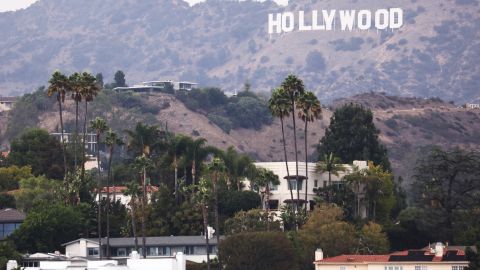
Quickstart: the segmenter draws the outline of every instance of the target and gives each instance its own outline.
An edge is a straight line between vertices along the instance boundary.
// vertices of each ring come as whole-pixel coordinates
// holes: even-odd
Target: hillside
[[[366,93],[333,102],[333,109],[345,103],[357,103],[372,109],[376,126],[381,131],[380,139],[387,147],[394,171],[406,179],[410,177],[417,157],[424,147],[437,144],[446,147],[460,146],[465,148],[480,150],[480,110],[468,110],[437,99],[411,98],[403,98],[376,93]],[[102,96],[94,101],[91,106],[92,115],[99,115],[107,119],[111,126],[118,130],[131,129],[139,121],[151,124],[157,124],[171,131],[195,137],[205,137],[209,144],[224,149],[232,145],[242,152],[250,154],[254,158],[261,161],[283,161],[283,155],[280,128],[280,122],[277,118],[269,125],[264,125],[260,130],[236,128],[227,133],[210,121],[205,114],[191,110],[173,96],[168,94],[159,93],[144,97],[129,97],[121,99],[117,96],[106,98]],[[56,107],[52,100],[31,102],[40,109],[37,115],[30,115],[17,111],[15,120],[3,118],[0,125],[3,139],[19,132],[17,123],[29,120],[25,126],[39,126],[55,132],[59,127]],[[327,126],[332,115],[331,109],[325,108],[323,112],[323,119],[309,126],[309,156],[315,159],[315,149]],[[289,160],[295,157],[292,143],[293,131],[291,119],[287,119],[285,122]],[[64,116],[67,129],[73,129],[74,113],[74,103],[66,103],[67,109]],[[299,157],[303,162],[303,124],[299,119]],[[4,134],[10,124],[10,134]]]
[[[369,91],[385,92],[391,95],[431,97],[438,96],[447,101],[466,102],[479,101],[480,63],[480,6],[478,0],[390,0],[386,1],[328,0],[298,0],[285,7],[277,6],[274,2],[234,1],[211,0],[191,7],[183,0],[91,0],[87,6],[82,0],[40,0],[28,9],[0,14],[0,94],[18,94],[31,91],[46,82],[53,71],[59,69],[68,72],[87,69],[96,72],[103,72],[106,78],[111,78],[117,68],[126,72],[128,84],[155,79],[179,79],[199,82],[201,86],[217,85],[227,90],[238,89],[248,80],[255,89],[268,90],[278,85],[287,73],[295,72],[304,80],[308,88],[313,90],[325,101]],[[267,14],[273,12],[320,9],[375,9],[395,6],[405,9],[405,26],[398,31],[308,32],[295,32],[279,35],[267,35]]]

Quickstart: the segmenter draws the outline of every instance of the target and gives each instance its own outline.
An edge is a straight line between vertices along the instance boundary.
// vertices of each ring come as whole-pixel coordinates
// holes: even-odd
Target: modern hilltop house
[[[197,84],[192,82],[180,81],[162,80],[157,81],[149,81],[140,83],[140,84],[128,87],[117,87],[113,89],[116,91],[131,91],[141,93],[163,92],[165,91],[170,92],[182,90],[189,91],[193,89]]]

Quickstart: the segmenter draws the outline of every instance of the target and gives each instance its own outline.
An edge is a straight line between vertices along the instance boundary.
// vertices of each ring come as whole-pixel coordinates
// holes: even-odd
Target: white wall
[[[468,263],[464,262],[397,262],[399,263],[391,262],[387,262],[385,263],[357,264],[347,263],[343,264],[339,263],[331,264],[321,264],[323,263],[316,264],[315,269],[318,270],[340,270],[341,267],[345,267],[345,270],[385,270],[385,266],[401,266],[403,270],[415,270],[415,266],[427,266],[427,270],[452,270],[452,266],[457,265],[464,266],[468,266]]]

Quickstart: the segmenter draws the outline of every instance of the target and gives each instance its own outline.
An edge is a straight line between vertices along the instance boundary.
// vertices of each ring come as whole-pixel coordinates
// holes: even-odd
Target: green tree
[[[146,210],[147,204],[147,180],[148,182],[147,175],[147,171],[152,165],[152,161],[147,156],[144,155],[136,157],[135,162],[135,166],[138,170],[142,180],[142,198],[141,202],[142,214],[142,224],[141,228],[142,234],[142,249],[143,257],[146,258],[146,218],[147,214]]]
[[[382,231],[382,226],[376,223],[370,222],[362,227],[359,233],[359,243],[358,252],[362,254],[384,254],[388,253],[389,249],[389,242],[386,233]]]
[[[225,233],[228,235],[232,235],[244,232],[274,231],[281,231],[280,222],[275,219],[275,215],[259,209],[254,209],[247,211],[240,211],[236,213],[234,217],[230,218],[225,221]]]
[[[28,129],[19,138],[15,139],[11,142],[11,150],[7,160],[9,164],[19,166],[31,166],[33,175],[44,175],[49,178],[58,179],[64,179],[63,159],[62,161],[63,152],[61,143],[54,137],[49,134],[46,130],[40,129]]]
[[[114,87],[124,87],[128,86],[126,84],[125,73],[123,71],[119,70],[114,74]]]
[[[0,209],[11,208],[16,208],[15,196],[14,198],[14,196],[7,193],[0,193]]]
[[[104,81],[103,74],[101,73],[97,73],[95,77],[97,83],[100,88],[103,89],[104,85]]]
[[[356,160],[367,160],[372,161],[376,164],[380,164],[384,169],[389,170],[390,166],[386,149],[379,141],[378,137],[379,131],[375,126],[373,122],[373,115],[371,111],[360,105],[347,104],[335,110],[331,118],[329,127],[325,130],[325,136],[321,139],[318,147],[319,159],[331,153],[335,156],[340,158],[343,163],[350,163]]]
[[[75,103],[75,128],[73,134],[73,141],[74,147],[73,145],[74,155],[74,170],[77,170],[78,162],[78,155],[77,151],[78,145],[79,127],[79,105],[83,98],[82,93],[84,85],[83,84],[83,79],[81,73],[75,72],[69,76],[68,81],[69,86],[70,84],[71,93],[71,97]]]
[[[304,137],[305,167],[305,203],[308,204],[307,194],[308,192],[308,130],[308,123],[313,122],[317,119],[321,119],[321,108],[320,103],[314,93],[310,92],[304,92],[299,95],[297,105],[298,112],[298,116],[304,121]],[[307,205],[305,205],[305,215],[307,211]]]
[[[232,235],[221,242],[219,248],[219,259],[225,270],[242,270],[246,269],[253,270],[291,270],[298,269],[293,259],[294,253],[292,245],[283,232],[250,232]]]
[[[135,249],[138,253],[138,241],[136,225],[137,224],[136,219],[136,211],[138,203],[138,201],[141,195],[141,187],[134,181],[132,181],[126,184],[127,189],[124,193],[125,196],[130,196],[130,202],[129,200],[131,219],[132,233],[134,238],[135,248]]]
[[[1,167],[0,170],[0,192],[14,190],[19,188],[19,184],[20,180],[31,177],[33,176],[31,172],[31,167],[28,166],[20,167],[13,165],[14,166],[6,167]]]
[[[318,162],[317,163],[316,167],[316,171],[321,173],[328,172],[328,187],[332,186],[331,185],[331,178],[332,174],[338,177],[339,176],[339,172],[343,172],[347,169],[341,164],[340,163],[341,161],[331,153],[328,155],[324,155],[322,160]],[[327,202],[330,202],[330,197],[328,193],[327,194]]]
[[[1,241],[0,244],[0,270],[4,270],[6,269],[6,265],[9,260],[16,260],[18,263],[21,259],[21,254],[17,252],[15,246],[12,242],[13,241]]]
[[[98,209],[97,213],[98,235],[99,243],[101,243],[101,223],[102,225],[101,216],[101,208],[100,203],[101,205],[102,192],[101,177],[100,154],[100,148],[101,136],[107,129],[107,123],[103,118],[97,117],[90,122],[91,129],[95,130],[96,136],[96,140],[97,144],[96,146],[97,168],[97,187],[98,205],[97,209]],[[103,257],[102,251],[103,250],[99,249],[99,256],[101,260]]]
[[[280,183],[278,175],[274,174],[273,171],[264,168],[261,168],[257,169],[256,177],[252,179],[252,182],[253,186],[257,188],[258,190],[263,189],[265,195],[265,199],[262,206],[266,211],[267,216],[269,216],[270,208],[270,189],[271,185],[279,185]]]
[[[20,180],[20,188],[14,192],[17,209],[27,212],[36,205],[38,204],[50,202],[62,202],[63,193],[58,180],[52,180],[42,176],[34,177],[36,176],[32,176],[27,178]]]
[[[49,97],[53,95],[56,95],[57,100],[59,108],[59,115],[61,130],[61,139],[63,162],[63,175],[66,175],[67,171],[67,162],[65,142],[64,132],[63,111],[62,103],[64,103],[66,94],[71,91],[71,86],[67,77],[59,71],[55,71],[49,81],[49,85],[47,93]]]
[[[225,164],[221,158],[215,157],[212,161],[208,166],[208,170],[211,175],[213,193],[214,203],[215,224],[216,234],[217,243],[220,243],[220,238],[219,238],[221,231],[220,232],[219,215],[219,210],[218,187],[218,182],[220,179],[221,174],[225,171]]]
[[[290,192],[291,198],[292,204],[294,200],[293,193],[293,188],[291,187],[289,167],[288,166],[288,162],[286,144],[285,136],[284,123],[284,119],[289,116],[291,112],[290,99],[288,93],[282,88],[277,88],[272,92],[272,96],[269,100],[269,109],[272,115],[279,118],[281,124],[282,142],[284,153],[284,157],[287,175],[287,180]]]
[[[469,261],[469,264],[467,268],[465,269],[470,270],[476,270],[480,269],[480,242],[477,242],[475,248],[476,248],[476,252],[470,247],[467,248],[466,253],[467,260]]]
[[[61,244],[77,239],[83,231],[82,225],[84,217],[78,209],[72,206],[66,206],[60,203],[53,203],[50,201],[39,205],[29,211],[28,215],[20,227],[10,237],[16,246],[18,251],[26,253],[27,252],[32,254],[38,252],[48,252],[61,249]]]
[[[461,212],[473,214],[473,210],[480,207],[480,201],[478,195],[480,191],[480,181],[478,181],[478,175],[480,175],[480,153],[473,151],[469,151],[456,148],[449,150],[444,150],[439,148],[435,148],[417,161],[412,189],[414,192],[414,202],[417,207],[425,209],[426,214],[425,218],[435,224],[437,235],[437,240],[448,241],[454,244],[454,229],[456,220],[455,215]]]

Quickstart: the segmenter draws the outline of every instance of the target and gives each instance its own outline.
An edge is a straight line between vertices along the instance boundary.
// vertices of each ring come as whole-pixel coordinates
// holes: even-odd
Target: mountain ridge
[[[86,70],[104,73],[106,78],[111,78],[116,69],[124,70],[129,84],[152,79],[178,79],[196,81],[202,86],[215,85],[231,91],[239,88],[247,81],[260,91],[268,91],[278,85],[287,74],[294,72],[304,80],[307,87],[315,92],[323,100],[328,101],[358,93],[372,91],[404,96],[438,97],[459,102],[479,101],[480,75],[479,69],[480,53],[476,48],[480,47],[480,9],[478,0],[454,0],[424,1],[408,0],[379,2],[371,0],[362,1],[350,0],[331,1],[327,0],[299,0],[284,8],[272,2],[232,1],[212,0],[192,6],[181,0],[156,0],[134,1],[92,0],[88,5],[76,0],[41,0],[24,10],[0,14],[0,33],[5,39],[0,40],[0,87],[2,95],[28,92],[47,81],[50,74],[57,69],[67,72]],[[267,35],[267,14],[275,12],[320,9],[374,9],[392,6],[404,8],[406,25],[398,31],[310,32],[296,32],[279,35]]]

